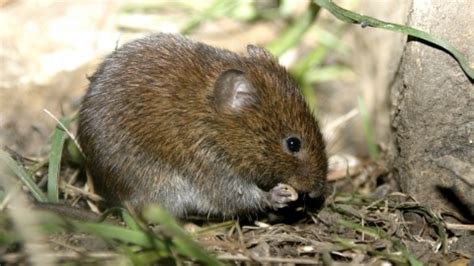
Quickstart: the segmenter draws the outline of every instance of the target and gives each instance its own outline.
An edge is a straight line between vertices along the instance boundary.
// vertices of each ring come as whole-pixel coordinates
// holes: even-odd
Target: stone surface
[[[392,86],[392,103],[393,163],[395,174],[403,191],[413,196],[422,203],[435,207],[446,208],[459,213],[472,221],[474,216],[474,188],[467,183],[473,184],[474,150],[474,84],[469,80],[456,61],[447,53],[437,48],[431,47],[418,41],[409,41],[406,46],[397,75]],[[431,0],[414,1],[408,22],[409,25],[428,32],[449,42],[460,50],[467,58],[470,63],[474,62],[474,15],[474,2],[469,0],[455,1]]]

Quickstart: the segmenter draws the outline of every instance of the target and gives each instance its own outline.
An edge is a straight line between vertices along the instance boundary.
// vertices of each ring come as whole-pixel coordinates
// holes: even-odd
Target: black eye
[[[295,153],[299,151],[301,147],[301,140],[299,138],[295,137],[291,137],[286,140],[287,147],[290,152]]]

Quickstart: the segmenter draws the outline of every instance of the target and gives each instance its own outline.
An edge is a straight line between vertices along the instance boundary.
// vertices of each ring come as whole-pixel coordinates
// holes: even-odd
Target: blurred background
[[[70,115],[76,111],[88,84],[87,76],[91,75],[104,56],[128,41],[151,33],[162,32],[180,33],[202,42],[243,53],[248,43],[268,47],[292,73],[323,126],[330,154],[344,157],[346,162],[360,162],[374,155],[374,145],[383,150],[389,134],[389,106],[388,87],[398,64],[391,59],[402,51],[404,36],[377,29],[364,29],[357,25],[346,24],[337,20],[325,10],[320,10],[307,0],[223,0],[187,1],[85,0],[71,1],[49,0],[0,0],[0,146],[5,146],[21,154],[35,157],[47,154],[51,134],[55,121],[42,110],[46,109],[56,116]],[[346,0],[336,2],[345,8],[392,22],[403,23],[408,7],[394,1],[384,2],[376,0]]]

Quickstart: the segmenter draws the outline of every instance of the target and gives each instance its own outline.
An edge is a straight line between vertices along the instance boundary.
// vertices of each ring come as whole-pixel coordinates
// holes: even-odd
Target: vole
[[[318,124],[296,85],[285,68],[264,48],[248,45],[245,55],[217,48],[178,35],[158,34],[127,43],[109,55],[90,78],[90,84],[81,104],[79,116],[78,140],[86,157],[86,164],[93,178],[96,191],[112,205],[127,204],[138,210],[151,203],[158,203],[178,218],[190,215],[228,217],[248,216],[273,208],[285,207],[296,199],[292,192],[319,194],[323,191],[327,169],[325,146]]]

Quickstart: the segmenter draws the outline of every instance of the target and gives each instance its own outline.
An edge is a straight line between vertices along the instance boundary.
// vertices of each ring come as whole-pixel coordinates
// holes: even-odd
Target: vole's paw
[[[285,184],[279,183],[278,185],[273,188],[269,191],[269,198],[270,204],[274,209],[278,209],[283,208],[288,206],[288,203],[296,201],[298,198],[298,194],[294,188],[290,186]]]

